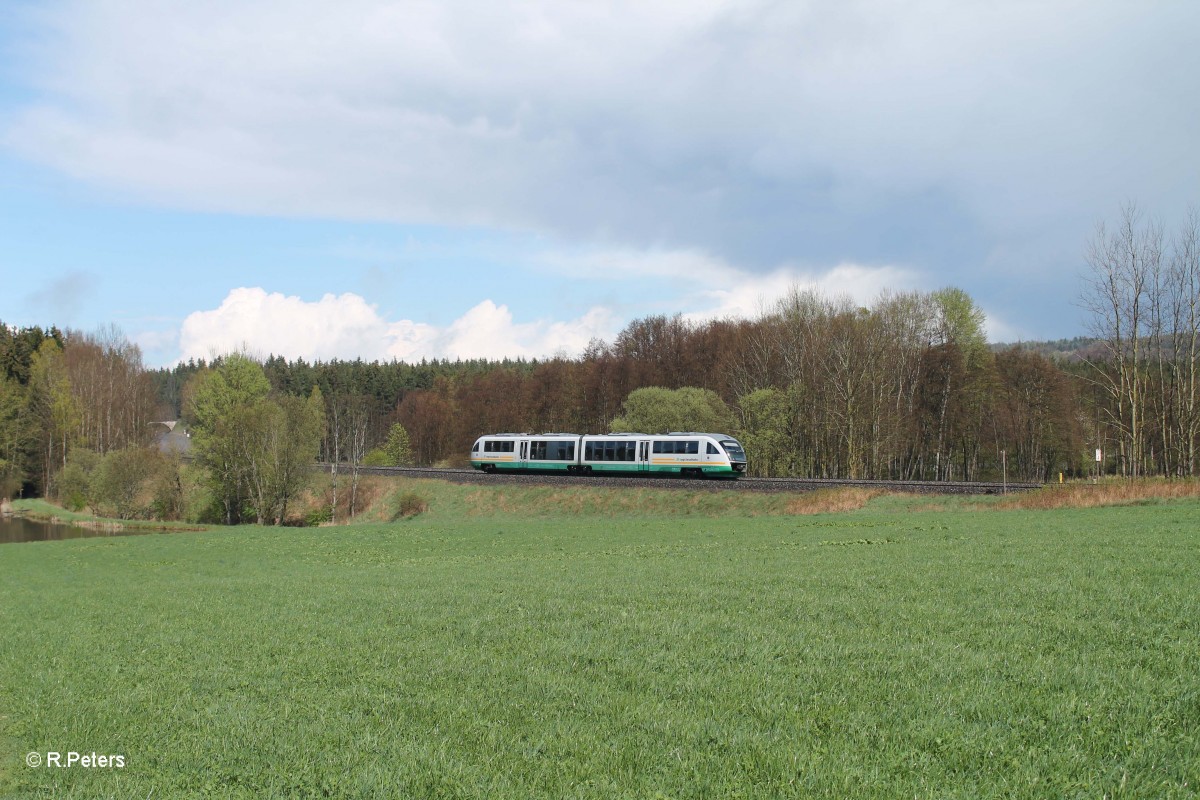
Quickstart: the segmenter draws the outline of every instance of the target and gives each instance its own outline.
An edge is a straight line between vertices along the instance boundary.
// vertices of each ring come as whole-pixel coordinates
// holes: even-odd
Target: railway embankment
[[[632,487],[693,491],[737,491],[789,493],[845,488],[920,494],[976,495],[998,495],[1042,489],[1043,484],[1015,482],[870,481],[862,480],[794,478],[687,479],[674,476],[597,476],[529,473],[485,473],[472,469],[456,469],[417,467],[374,467],[359,469],[364,474],[436,479],[459,483],[490,485],[540,485],[557,486]],[[328,471],[329,465],[320,465],[321,469]]]

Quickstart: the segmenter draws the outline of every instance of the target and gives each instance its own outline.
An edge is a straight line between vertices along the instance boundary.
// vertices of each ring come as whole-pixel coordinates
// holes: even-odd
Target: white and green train
[[[740,443],[731,436],[711,433],[675,432],[667,434],[622,433],[601,435],[582,435],[570,433],[499,433],[480,436],[473,445],[470,456],[472,467],[487,472],[512,471],[561,471],[574,474],[633,474],[637,473],[674,474],[686,477],[738,477],[746,471],[746,455]]]

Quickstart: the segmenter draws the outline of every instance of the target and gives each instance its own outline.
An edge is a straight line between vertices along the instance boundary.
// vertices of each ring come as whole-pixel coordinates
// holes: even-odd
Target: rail
[[[889,481],[803,478],[757,478],[743,477],[738,479],[684,478],[677,476],[624,475],[603,477],[538,473],[485,473],[469,468],[397,467],[360,467],[357,472],[368,475],[387,475],[440,480],[462,483],[503,485],[513,483],[549,485],[614,486],[629,486],[697,490],[726,490],[772,492],[801,492],[827,488],[858,487],[910,493],[971,495],[1012,493],[1040,489],[1044,485],[1035,483],[967,482],[949,482],[894,480]],[[318,469],[331,472],[331,464],[317,464]],[[349,472],[350,467],[339,464],[339,473]]]

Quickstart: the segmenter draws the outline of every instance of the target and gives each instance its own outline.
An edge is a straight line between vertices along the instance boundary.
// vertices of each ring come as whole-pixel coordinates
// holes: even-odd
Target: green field
[[[1200,788],[1200,502],[1065,511],[915,510],[912,502],[883,496],[859,511],[804,517],[566,513],[440,509],[400,522],[317,529],[244,528],[0,546],[0,797],[159,798],[192,797],[756,798],[769,797],[1195,797]],[[123,754],[125,768],[29,768],[27,752]]]

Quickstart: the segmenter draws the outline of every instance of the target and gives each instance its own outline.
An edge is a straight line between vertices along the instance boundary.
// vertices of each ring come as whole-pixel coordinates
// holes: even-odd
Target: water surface
[[[151,533],[146,530],[111,530],[87,528],[70,525],[32,520],[17,516],[0,517],[0,544],[31,542],[120,535],[133,535]]]

